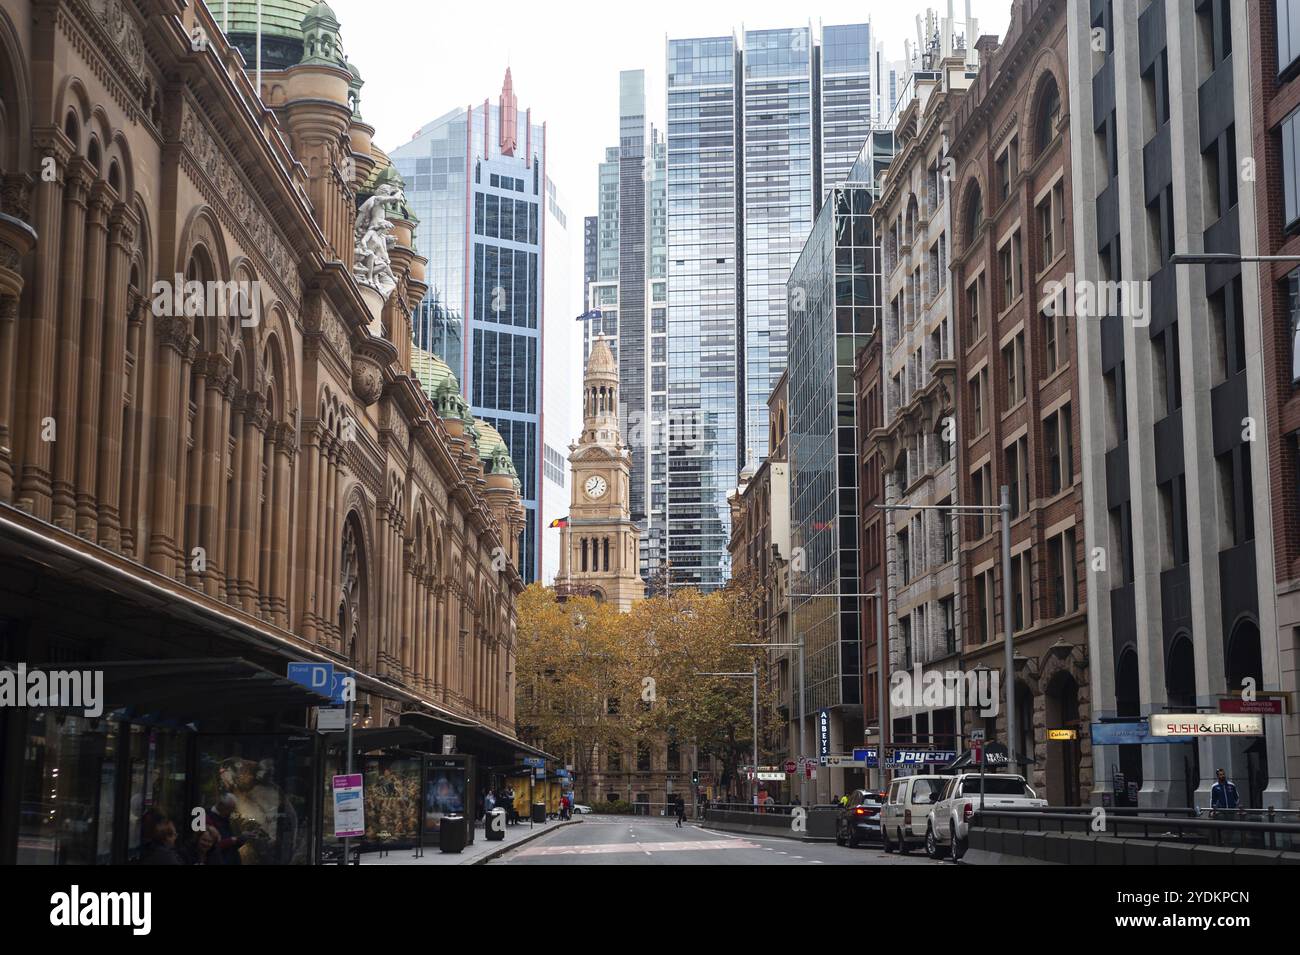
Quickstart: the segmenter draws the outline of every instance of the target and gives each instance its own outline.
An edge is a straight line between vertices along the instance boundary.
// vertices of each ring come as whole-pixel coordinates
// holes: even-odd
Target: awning
[[[261,715],[330,704],[330,698],[240,658],[222,657],[40,663],[26,663],[26,671],[89,671],[103,674],[103,708],[105,712],[125,708],[137,715],[151,715],[187,722],[199,719]],[[5,669],[16,670],[15,665],[6,664]]]
[[[461,720],[444,718],[439,715],[413,710],[402,714],[403,723],[414,722],[436,736],[447,734],[457,736],[457,749],[503,765],[517,762],[520,753],[556,760],[554,756],[516,738],[492,729],[480,723],[467,723]]]
[[[353,731],[353,749],[358,752],[369,752],[374,750],[405,746],[417,746],[422,747],[437,742],[435,738],[417,728],[408,726],[366,728]],[[324,733],[328,748],[342,749],[347,747],[347,731]]]

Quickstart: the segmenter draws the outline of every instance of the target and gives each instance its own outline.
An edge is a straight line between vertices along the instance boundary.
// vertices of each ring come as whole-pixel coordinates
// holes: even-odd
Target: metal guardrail
[[[1245,810],[1217,810],[1214,818],[1192,813],[1198,810],[1171,810],[1169,814],[1154,814],[1149,810],[1138,809],[1127,812],[1107,807],[1104,835],[1116,838],[1137,838],[1150,841],[1177,842],[1227,848],[1251,848],[1300,852],[1300,814],[1285,810],[1273,810],[1274,816],[1259,819],[1227,818],[1231,814],[1241,815]],[[1006,808],[976,810],[976,824],[995,828],[1091,835],[1094,807],[1047,807],[1018,809]],[[1277,821],[1276,817],[1283,812],[1296,821]]]

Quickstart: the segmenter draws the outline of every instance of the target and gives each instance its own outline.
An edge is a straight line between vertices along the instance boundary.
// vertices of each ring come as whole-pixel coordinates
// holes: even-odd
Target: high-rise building
[[[893,156],[893,134],[878,130],[870,135],[845,182],[832,188],[789,279],[791,351],[789,372],[790,564],[791,629],[804,643],[807,734],[813,734],[812,722],[825,713],[832,752],[845,752],[864,741],[861,618],[871,607],[859,596],[858,405],[854,374],[856,353],[879,333],[881,306],[881,255],[878,231],[871,215],[879,175]],[[817,778],[818,801],[865,783],[860,771],[829,768]]]
[[[607,148],[599,172],[596,259],[590,306],[600,310],[602,317],[586,322],[584,354],[589,354],[594,339],[603,337],[618,361],[621,384],[620,422],[632,455],[629,505],[633,518],[641,528],[639,564],[642,575],[653,583],[659,572],[664,534],[667,460],[662,438],[666,404],[666,149],[660,132],[647,122],[644,70],[631,70],[620,73],[619,146]]]
[[[559,557],[555,550],[550,567],[542,567],[541,515],[545,492],[545,436],[542,431],[543,355],[559,356],[576,347],[578,331],[567,301],[567,220],[546,166],[546,124],[533,122],[531,110],[519,108],[509,68],[496,101],[454,109],[422,127],[413,139],[392,151],[392,160],[407,183],[406,198],[424,226],[421,251],[428,255],[427,279],[429,287],[413,328],[414,344],[444,359],[463,384],[474,414],[491,423],[504,438],[521,481],[527,516],[521,571],[527,582],[552,577]],[[567,421],[546,419],[555,451],[566,447],[576,409]]]
[[[824,27],[818,36],[811,27],[747,31],[741,36],[668,40],[668,237],[667,550],[673,582],[711,588],[726,580],[730,513],[725,499],[743,463],[767,455],[767,399],[787,362],[786,283],[825,195],[851,164],[871,128],[871,45],[869,24]]]
[[[1114,298],[1102,318],[1078,319],[1079,417],[1086,538],[1090,549],[1087,607],[1093,719],[1138,720],[1153,713],[1217,711],[1224,694],[1240,695],[1247,679],[1260,691],[1280,690],[1285,658],[1294,669],[1294,632],[1279,632],[1269,460],[1264,427],[1271,417],[1260,347],[1261,301],[1282,292],[1260,285],[1269,272],[1230,259],[1256,252],[1260,182],[1243,177],[1243,159],[1276,184],[1285,204],[1294,201],[1252,138],[1253,107],[1248,4],[1218,0],[1189,5],[1159,0],[1143,5],[1094,0],[1066,5],[1069,33],[1068,105],[1071,122],[1075,273]],[[1265,716],[1263,737],[1200,736],[1193,742],[1158,745],[1094,745],[1099,790],[1118,772],[1139,806],[1208,806],[1216,768],[1223,767],[1237,784],[1242,807],[1288,806],[1296,796],[1288,783],[1284,718]],[[1173,255],[1201,252],[1227,254],[1229,261],[1211,266],[1177,263]],[[1281,480],[1294,490],[1294,472]],[[1269,228],[1283,222],[1274,210]]]

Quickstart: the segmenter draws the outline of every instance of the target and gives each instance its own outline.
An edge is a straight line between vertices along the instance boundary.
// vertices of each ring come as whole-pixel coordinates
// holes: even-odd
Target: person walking
[[[676,814],[677,818],[676,823],[676,828],[682,828],[686,815],[686,807],[684,799],[679,795],[676,800]]]
[[[215,829],[220,837],[216,850],[220,858],[220,865],[241,865],[241,859],[239,850],[249,840],[244,836],[235,834],[231,817],[237,804],[234,795],[224,792],[207,814],[207,825]]]
[[[1237,810],[1240,804],[1238,792],[1235,784],[1228,780],[1224,768],[1219,768],[1216,772],[1216,782],[1211,789],[1211,805],[1212,815],[1216,815],[1220,812],[1231,812]]]

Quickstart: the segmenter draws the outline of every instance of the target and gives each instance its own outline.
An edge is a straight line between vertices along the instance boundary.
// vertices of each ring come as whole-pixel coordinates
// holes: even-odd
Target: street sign
[[[858,748],[853,749],[852,754],[853,761],[861,761],[861,764],[869,768],[875,768],[878,764],[878,749],[873,745],[872,747]]]
[[[333,776],[334,816],[334,836],[340,838],[349,838],[363,836],[365,831],[364,819],[363,779],[361,774]]]
[[[977,728],[970,731],[969,737],[972,744],[983,743],[985,739],[985,730]]]
[[[757,779],[761,781],[784,781],[786,773],[780,772],[761,771],[757,773]]]
[[[1218,702],[1219,712],[1231,714],[1286,715],[1285,696],[1280,694],[1276,696],[1267,696],[1261,695],[1254,700],[1245,700],[1235,697],[1220,698]]]
[[[1077,740],[1078,735],[1077,730],[1071,729],[1048,729],[1048,741],[1070,741]]]
[[[827,759],[830,753],[830,715],[828,710],[824,709],[819,711],[818,722],[819,744],[819,756],[821,765],[827,765]]]
[[[345,730],[347,725],[346,710],[340,707],[315,707],[316,717],[316,728],[318,732],[337,732]]]
[[[526,766],[535,768],[544,767],[545,763],[545,759],[541,757],[525,757],[522,763]]]
[[[332,664],[327,662],[290,662],[287,667],[287,679],[307,687],[323,695],[330,695],[333,684],[334,672]]]
[[[1180,736],[1264,736],[1263,716],[1226,714],[1193,714],[1152,714],[1149,718],[1150,732],[1157,737]]]
[[[784,765],[784,770],[786,774],[792,774],[796,772],[798,767],[794,760],[787,760]]]

